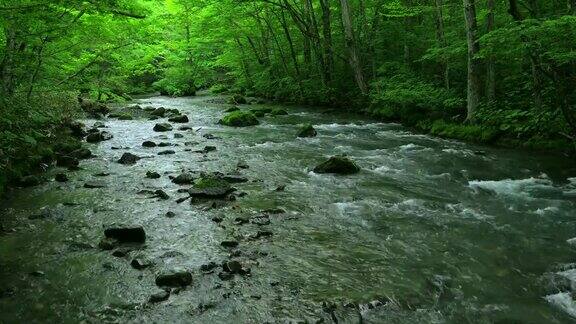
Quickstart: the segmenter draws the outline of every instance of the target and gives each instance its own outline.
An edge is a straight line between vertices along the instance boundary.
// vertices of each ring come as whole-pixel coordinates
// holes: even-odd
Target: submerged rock
[[[55,181],[60,182],[67,182],[69,179],[67,175],[63,173],[59,173],[55,175]]]
[[[136,257],[131,261],[131,265],[134,269],[141,270],[151,267],[153,264],[153,262],[147,259],[140,257]]]
[[[161,199],[166,200],[170,199],[170,197],[165,191],[161,190],[156,190],[154,193],[154,197],[160,198]]]
[[[174,123],[188,123],[189,121],[189,119],[187,115],[179,115],[181,116],[177,116],[171,117],[167,120]]]
[[[122,243],[144,243],[146,239],[146,235],[144,230],[142,226],[127,227],[121,226],[115,226],[113,227],[106,228],[104,233],[106,238],[114,239]]]
[[[307,137],[315,137],[317,134],[317,132],[311,124],[304,124],[299,130],[297,136],[302,138]]]
[[[79,166],[79,160],[75,157],[65,155],[61,156],[57,157],[56,165],[60,167],[73,168],[75,168]]]
[[[223,125],[237,127],[244,127],[257,125],[260,123],[254,114],[250,112],[236,111],[231,113],[230,113],[222,118],[219,123]]]
[[[221,246],[228,248],[233,248],[238,246],[240,242],[231,240],[221,241]]]
[[[166,287],[181,287],[190,285],[192,282],[192,277],[191,273],[185,270],[174,270],[167,272],[163,273],[157,276],[155,281],[157,286]]]
[[[324,162],[319,165],[315,167],[313,171],[316,173],[324,173],[345,174],[343,175],[358,173],[360,169],[355,162],[344,156],[332,156],[328,161]]]
[[[159,123],[154,126],[153,130],[157,132],[164,132],[171,131],[173,128],[171,124],[167,123]]]
[[[158,155],[172,155],[177,153],[173,150],[165,150],[160,152],[159,151]]]
[[[120,159],[119,158],[118,163],[126,165],[131,165],[136,164],[136,163],[140,158],[140,157],[130,153],[124,153]]]

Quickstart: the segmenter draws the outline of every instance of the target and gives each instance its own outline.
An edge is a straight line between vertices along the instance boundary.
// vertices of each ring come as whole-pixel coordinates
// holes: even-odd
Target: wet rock
[[[74,168],[79,166],[79,162],[78,158],[66,155],[62,156],[58,156],[57,158],[56,165],[59,167],[72,168],[70,167]]]
[[[38,213],[28,216],[28,219],[32,220],[43,219],[47,219],[52,217],[52,212],[50,209],[44,208],[46,209],[43,209]]]
[[[233,248],[238,246],[239,244],[239,242],[237,241],[231,240],[221,241],[221,246],[228,248]]]
[[[165,290],[160,290],[156,293],[152,294],[149,298],[149,302],[152,303],[157,303],[162,302],[168,300],[170,296],[170,292]]]
[[[141,270],[151,267],[153,264],[153,262],[145,258],[141,257],[136,257],[131,261],[131,265],[134,269]]]
[[[129,120],[133,120],[133,116],[132,116],[128,114],[121,114],[117,117],[119,121],[120,120],[124,120],[122,121]]]
[[[300,137],[315,137],[317,134],[317,132],[311,124],[306,124],[302,126],[298,132],[297,136]]]
[[[216,151],[218,149],[214,146],[205,146],[202,151],[205,153]]]
[[[86,140],[87,142],[92,143],[96,143],[112,139],[113,135],[105,131],[96,131],[98,132],[93,132],[87,135]]]
[[[124,153],[120,159],[117,162],[124,165],[131,165],[136,164],[137,161],[140,160],[140,157],[130,153]]]
[[[163,287],[181,287],[190,285],[192,282],[192,277],[191,273],[185,270],[171,270],[173,271],[166,272],[161,274],[156,277],[156,285]]]
[[[174,212],[170,211],[166,213],[165,216],[169,218],[173,218],[177,216],[176,215]]]
[[[177,116],[171,117],[167,120],[174,123],[188,123],[189,121],[189,120],[188,116],[184,115],[179,115],[181,116]]]
[[[163,200],[167,200],[171,198],[170,197],[165,191],[159,189],[154,192],[154,197],[155,197],[159,198]]]
[[[261,230],[256,233],[257,234],[252,235],[252,237],[253,239],[268,238],[273,236],[273,233],[270,231],[265,230]]]
[[[239,161],[237,164],[237,168],[240,169],[248,169],[249,167],[249,165],[244,161]]]
[[[219,123],[223,125],[237,127],[244,127],[257,125],[260,123],[254,114],[250,112],[236,111],[231,113],[230,113],[222,118]]]
[[[273,116],[286,115],[288,115],[288,112],[286,110],[279,108],[275,108],[269,113]]]
[[[117,247],[119,243],[117,239],[105,237],[99,242],[98,247],[102,250],[103,250],[107,251],[112,250]]]
[[[223,217],[219,216],[214,216],[211,220],[216,223],[220,223],[224,220]]]
[[[245,275],[249,273],[250,273],[250,269],[246,267],[241,263],[240,262],[235,260],[231,260],[223,263],[222,267],[225,272],[228,272],[234,274],[238,274]]]
[[[158,144],[158,147],[167,147],[174,146],[174,144],[167,142],[162,142]]]
[[[176,203],[180,204],[181,203],[191,198],[192,197],[187,196],[189,197],[183,197],[176,200]]]
[[[286,186],[287,185],[282,185],[278,186],[275,190],[277,192],[281,192],[285,190]]]
[[[102,122],[98,121],[94,123],[92,127],[95,128],[104,128],[107,126]]]
[[[213,272],[218,266],[215,262],[209,262],[209,263],[201,265],[200,269],[204,274],[208,274]]]
[[[202,135],[203,138],[210,140],[219,139],[219,137],[217,137],[212,134],[209,133],[207,134]]]
[[[234,191],[228,182],[220,178],[213,176],[202,176],[189,191],[190,196],[198,198],[220,199],[224,198],[228,195]]]
[[[105,177],[110,176],[110,173],[106,172],[102,172],[94,174],[95,177]]]
[[[92,181],[84,183],[84,188],[93,189],[105,188],[106,186],[107,185],[103,182],[99,181]]]
[[[65,182],[69,181],[69,179],[67,175],[63,173],[59,173],[55,175],[55,181],[60,182]]]
[[[160,152],[159,151],[158,155],[172,155],[177,153],[173,150],[165,150]]]
[[[166,113],[166,109],[162,107],[156,109],[150,113],[153,116],[160,117],[164,117],[164,116]]]
[[[142,143],[142,145],[143,147],[152,148],[157,146],[158,145],[154,142],[150,141],[146,141]]]
[[[44,277],[45,275],[46,274],[42,271],[37,270],[35,271],[29,273],[29,274],[34,277]]]
[[[250,221],[250,218],[245,216],[239,216],[241,217],[236,217],[233,222],[233,224],[237,225],[241,225],[246,224]]]
[[[179,133],[175,133],[177,134],[174,134],[174,138],[176,139],[180,138],[184,138],[184,135]]]
[[[80,139],[86,136],[87,134],[86,130],[85,129],[85,125],[82,123],[77,121],[73,121],[66,124],[67,128],[69,129],[72,136]]]
[[[329,173],[346,175],[350,174],[359,173],[360,169],[355,162],[344,156],[333,156],[327,161],[322,163],[314,168],[313,172],[322,174],[325,173]]]
[[[185,172],[183,173],[182,173],[173,179],[172,180],[173,183],[180,185],[186,185],[194,183],[195,178],[194,177],[191,173]]]
[[[576,287],[573,286],[569,278],[558,273],[550,272],[544,274],[538,281],[539,287],[541,287],[542,293],[544,295],[549,295],[576,290]]]
[[[91,157],[92,157],[92,153],[89,149],[85,148],[81,148],[76,150],[75,150],[70,153],[70,156],[79,159],[87,159]]]
[[[146,178],[153,179],[157,179],[161,178],[161,175],[157,172],[151,171],[147,171],[146,176]]]
[[[183,131],[193,130],[193,128],[189,126],[182,126],[177,129]]]
[[[170,131],[173,129],[171,124],[165,123],[159,123],[154,126],[153,130],[157,132],[165,132]]]
[[[114,239],[122,243],[144,243],[146,239],[146,235],[144,230],[142,226],[124,227],[126,226],[116,226],[112,227],[106,228],[104,233],[106,238]]]

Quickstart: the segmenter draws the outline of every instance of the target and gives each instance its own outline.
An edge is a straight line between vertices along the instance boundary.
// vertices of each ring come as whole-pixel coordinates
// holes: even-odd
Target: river
[[[213,323],[317,322],[362,323],[570,323],[576,318],[576,305],[568,286],[576,287],[576,249],[566,241],[576,234],[576,172],[573,161],[548,154],[485,147],[413,133],[399,125],[378,122],[361,116],[287,105],[289,116],[263,117],[258,127],[234,128],[216,124],[230,106],[219,103],[220,97],[201,96],[192,98],[151,97],[134,101],[141,106],[176,108],[190,117],[190,131],[153,132],[154,120],[103,120],[114,139],[88,146],[96,157],[82,162],[80,171],[68,172],[69,183],[50,182],[35,188],[13,190],[1,205],[0,215],[3,231],[0,235],[0,323],[98,323],[102,322]],[[238,199],[220,204],[175,202],[186,195],[168,178],[183,172],[234,172],[239,162],[248,166],[240,172],[251,181],[234,184]],[[105,227],[113,223],[140,224],[147,234],[146,245],[119,258],[97,248]],[[191,271],[194,283],[185,289],[173,290],[168,300],[157,303],[146,302],[158,289],[154,281],[159,272],[177,267]],[[363,169],[359,174],[344,176],[316,174],[310,170],[329,156],[345,153]],[[222,281],[217,271],[203,274],[201,265],[220,262],[238,258],[251,272]],[[299,123],[312,123],[319,133],[315,138],[296,138]],[[133,166],[115,163],[125,151],[143,157]],[[137,256],[153,261],[152,268],[134,270],[130,261]],[[257,217],[266,214],[270,224],[243,223],[236,218]],[[236,253],[222,247],[220,242],[233,238],[240,242]],[[147,140],[174,144],[164,148],[145,148],[140,144]],[[163,189],[171,198],[160,201],[145,192]],[[104,182],[105,188],[83,188],[90,181]],[[158,171],[161,179],[146,179],[146,171]],[[216,152],[196,153],[207,145],[216,147]],[[271,237],[254,237],[262,229],[273,233]],[[167,149],[175,150],[175,154],[156,155]],[[281,208],[280,214],[262,211]],[[50,176],[63,170],[52,169]]]

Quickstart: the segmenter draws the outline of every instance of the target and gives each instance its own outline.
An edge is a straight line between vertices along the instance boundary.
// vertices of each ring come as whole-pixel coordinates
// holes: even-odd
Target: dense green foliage
[[[34,144],[43,138],[50,127],[68,118],[75,101],[71,96],[59,94],[72,92],[101,101],[127,100],[133,94],[156,92],[168,95],[194,95],[198,89],[210,89],[214,93],[230,93],[232,103],[243,104],[245,96],[259,96],[281,101],[335,106],[368,112],[387,120],[396,121],[437,135],[491,143],[499,138],[513,139],[515,144],[539,147],[538,142],[567,146],[576,137],[576,21],[574,1],[489,0],[485,2],[466,0],[89,0],[13,0],[0,3],[0,73],[1,108],[0,122],[1,154],[4,165],[15,156],[14,148]]]

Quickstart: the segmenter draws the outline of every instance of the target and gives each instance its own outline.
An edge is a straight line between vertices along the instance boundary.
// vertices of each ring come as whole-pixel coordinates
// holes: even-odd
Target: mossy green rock
[[[269,113],[274,116],[284,115],[288,115],[288,112],[286,110],[279,108],[275,108],[277,109],[274,109]]]
[[[237,107],[232,107],[228,109],[224,112],[230,113],[233,112],[238,111],[241,109]]]
[[[317,134],[317,132],[311,124],[306,124],[301,127],[297,135],[299,137],[315,137]]]
[[[231,104],[246,104],[247,102],[246,98],[240,94],[234,94],[229,100],[228,102]]]
[[[249,112],[239,111],[234,112],[230,113],[220,120],[220,124],[228,126],[238,127],[242,127],[258,125],[260,123],[257,118],[253,113]]]
[[[325,173],[344,174],[354,174],[359,172],[360,170],[359,166],[353,161],[346,157],[342,156],[333,156],[328,160],[315,167],[313,171],[316,173],[321,173],[321,174]]]
[[[218,177],[214,176],[203,176],[197,180],[194,186],[189,190],[189,194],[193,197],[204,198],[213,198],[211,199],[224,198],[229,194],[234,191],[234,190],[227,181]]]

